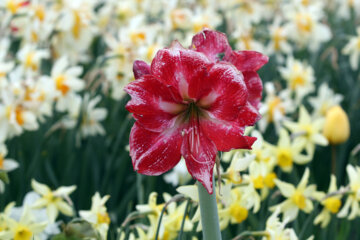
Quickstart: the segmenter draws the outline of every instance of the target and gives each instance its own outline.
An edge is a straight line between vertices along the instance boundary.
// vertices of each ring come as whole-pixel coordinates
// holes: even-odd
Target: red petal
[[[248,96],[247,89],[245,83],[244,83],[242,74],[232,65],[227,63],[217,63],[210,69],[208,82],[207,85],[211,86],[211,91],[200,99],[199,105],[206,109],[212,118],[217,118],[229,121],[234,121],[238,116],[239,109],[246,104]]]
[[[215,144],[209,139],[205,135],[196,120],[192,120],[186,130],[185,128],[183,131],[183,142],[181,148],[181,153],[185,160],[189,173],[205,187],[209,194],[212,194],[213,190],[212,180],[213,178],[213,170],[215,162],[217,151]]]
[[[133,65],[133,71],[135,79],[137,79],[143,76],[143,75],[150,74],[150,66],[145,62],[140,60],[136,60]]]
[[[254,51],[227,51],[225,55],[224,60],[232,63],[236,68],[242,72],[249,71],[255,71],[259,70],[262,66],[268,62],[268,57],[258,52]]]
[[[145,128],[152,131],[161,131],[167,128],[172,127],[176,119],[177,113],[182,110],[184,106],[176,100],[173,93],[170,89],[150,75],[144,75],[144,76],[132,82],[125,87],[125,91],[131,96],[131,100],[127,103],[126,108],[129,112],[133,113],[134,118]]]
[[[251,126],[255,124],[261,117],[261,116],[257,110],[248,102],[245,106],[241,107],[239,112],[238,119],[237,123],[241,126]]]
[[[201,93],[201,89],[205,86],[204,79],[208,71],[212,64],[204,54],[183,48],[178,42],[173,43],[171,48],[159,50],[152,62],[151,67],[151,73],[166,85],[173,86],[182,97],[184,99],[190,99],[197,100]]]
[[[254,141],[251,137],[243,136],[244,128],[233,122],[229,122],[217,120],[209,119],[203,119],[200,124],[203,130],[207,137],[216,144],[217,151],[229,151],[233,149],[250,149]]]
[[[196,51],[204,53],[209,59],[215,62],[219,60],[217,55],[224,52],[229,49],[231,50],[231,48],[228,42],[226,35],[223,33],[215,31],[208,29],[204,29],[203,31],[195,35],[192,40],[192,49],[196,50]]]
[[[179,161],[181,157],[180,151],[181,147],[182,139],[179,129],[169,129],[161,133],[153,132],[147,130],[142,127],[136,122],[131,130],[129,143],[130,147],[130,155],[132,159],[134,170],[146,175],[159,175],[173,168]]]
[[[259,76],[256,72],[243,72],[244,80],[248,90],[249,95],[248,97],[248,101],[258,110],[260,106],[260,103],[262,95],[262,88],[263,90],[262,82]]]

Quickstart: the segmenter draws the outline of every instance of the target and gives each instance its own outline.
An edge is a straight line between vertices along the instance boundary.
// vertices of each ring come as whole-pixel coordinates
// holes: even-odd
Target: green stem
[[[266,231],[244,231],[244,232],[232,239],[233,240],[237,240],[244,239],[250,237],[269,237],[269,233]]]
[[[200,182],[197,182],[198,187],[199,199],[200,208],[201,214],[201,219],[203,235],[203,239],[210,240],[221,240],[221,233],[219,223],[218,213],[214,183],[214,178],[213,180],[213,194],[210,195],[202,185]]]
[[[331,160],[332,158],[331,170],[332,174],[336,175],[336,147],[335,145],[331,145],[331,157],[332,155]]]

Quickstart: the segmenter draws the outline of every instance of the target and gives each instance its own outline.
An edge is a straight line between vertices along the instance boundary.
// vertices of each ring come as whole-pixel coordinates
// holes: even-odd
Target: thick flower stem
[[[213,180],[213,194],[210,195],[203,186],[200,182],[197,182],[198,187],[199,199],[200,208],[201,214],[201,219],[203,235],[203,239],[206,240],[221,240],[221,233],[219,223],[218,213],[215,190],[214,179]]]

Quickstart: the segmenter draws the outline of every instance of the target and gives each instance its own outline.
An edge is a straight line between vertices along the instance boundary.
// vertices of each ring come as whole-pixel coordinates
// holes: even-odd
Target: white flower
[[[284,12],[286,17],[289,21],[285,26],[290,37],[293,41],[297,42],[299,46],[303,48],[308,47],[312,51],[317,51],[321,44],[331,39],[331,35],[330,28],[326,25],[320,22],[324,14],[321,5],[310,5],[307,7],[290,3],[284,7]]]
[[[260,112],[262,116],[258,123],[259,125],[259,129],[263,132],[265,131],[269,123],[274,123],[275,127],[277,131],[279,130],[283,121],[287,119],[286,115],[293,112],[295,110],[296,106],[291,98],[291,89],[287,89],[283,90],[277,94],[275,88],[274,83],[270,82],[265,83],[265,88],[266,96],[265,101],[261,103]]]
[[[88,211],[80,211],[79,213],[81,218],[82,218],[92,224],[96,230],[100,233],[102,239],[107,239],[107,234],[110,222],[110,218],[107,212],[107,208],[106,208],[105,204],[111,196],[107,195],[103,197],[102,198],[98,192],[92,197],[92,202],[91,209]]]
[[[5,158],[8,152],[6,146],[2,143],[0,143],[0,171],[10,172],[11,171],[15,170],[19,165],[15,160],[7,158]],[[4,192],[5,188],[5,184],[0,180],[0,193]]]
[[[271,216],[267,219],[266,224],[266,231],[268,232],[269,236],[270,237],[264,237],[263,240],[267,239],[268,240],[275,240],[279,239],[286,240],[296,240],[298,239],[295,232],[292,228],[287,228],[285,227],[288,222],[288,219],[285,219],[282,223],[280,220],[278,216],[280,212],[280,208],[277,208]]]
[[[165,182],[172,184],[174,186],[183,185],[187,183],[191,178],[191,177],[188,172],[184,159],[181,159],[177,165],[169,172],[164,175],[164,178]]]
[[[296,60],[292,57],[288,57],[286,63],[286,67],[279,67],[279,71],[283,79],[285,79],[287,84],[287,88],[291,90],[291,91],[295,93],[295,99],[296,103],[300,103],[303,97],[314,90],[314,83],[315,79],[314,72],[313,68],[307,64],[298,60]]]
[[[349,194],[345,203],[343,207],[339,213],[336,215],[341,218],[348,217],[349,220],[355,219],[355,217],[360,216],[360,209],[359,205],[360,197],[360,167],[358,166],[347,165],[347,167],[346,168],[349,180],[349,185],[351,193]],[[349,215],[349,212],[350,208],[351,210]]]
[[[308,101],[312,106],[314,109],[313,115],[325,117],[328,110],[332,107],[340,104],[343,99],[343,96],[339,94],[334,93],[334,92],[326,83],[322,83],[318,90],[318,95],[315,97],[309,97]]]
[[[356,28],[357,36],[355,36],[351,37],[349,41],[343,49],[342,52],[345,55],[349,55],[350,57],[350,65],[353,70],[357,70],[359,67],[360,49],[360,27]]]
[[[81,67],[77,66],[70,67],[70,63],[67,57],[63,57],[56,61],[52,69],[51,73],[51,77],[55,86],[56,90],[57,98],[57,102],[56,109],[59,111],[64,111],[68,106],[69,102],[66,101],[70,100],[67,97],[72,94],[82,90],[85,85],[82,79],[79,78],[83,70]]]
[[[94,136],[98,134],[100,135],[104,135],[105,131],[101,124],[99,122],[104,120],[106,118],[107,114],[107,109],[103,108],[95,108],[95,107],[99,102],[102,98],[100,96],[96,96],[96,97],[90,100],[90,95],[86,94],[83,101],[83,105],[82,118],[80,125],[81,137],[85,138],[89,136]]]

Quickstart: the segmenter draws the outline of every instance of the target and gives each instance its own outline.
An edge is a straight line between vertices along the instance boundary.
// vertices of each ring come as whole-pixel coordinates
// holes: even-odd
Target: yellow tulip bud
[[[325,124],[324,127],[323,132],[324,136],[328,139],[331,144],[339,144],[344,142],[349,138],[350,132],[350,126],[348,117],[345,111],[339,106],[335,106],[331,108],[330,108],[326,114]]]

